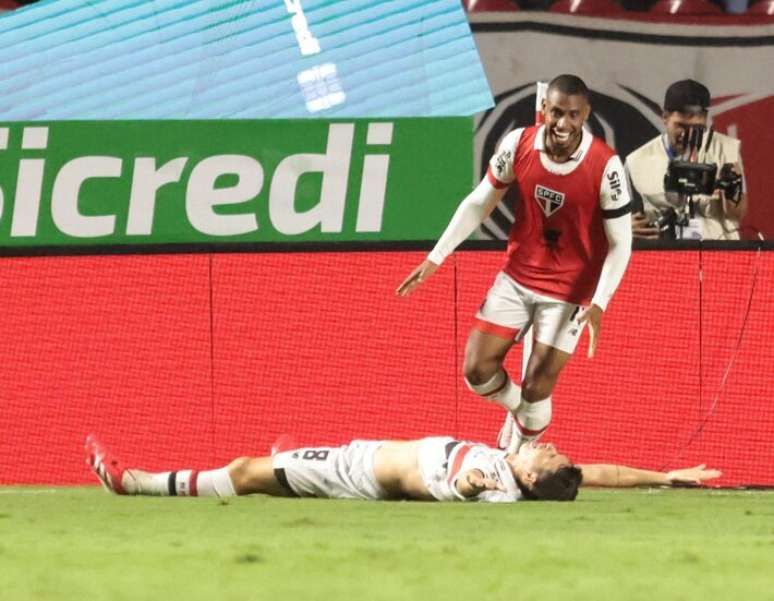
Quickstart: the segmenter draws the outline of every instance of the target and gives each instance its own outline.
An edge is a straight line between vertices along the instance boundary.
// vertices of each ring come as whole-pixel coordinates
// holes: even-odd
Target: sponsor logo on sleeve
[[[617,170],[613,170],[606,175],[610,189],[610,197],[614,202],[618,202],[621,198],[622,190],[621,177]]]
[[[496,177],[501,181],[505,182],[510,180],[512,171],[511,167],[512,165],[512,154],[510,150],[504,150],[496,155],[494,168]]]

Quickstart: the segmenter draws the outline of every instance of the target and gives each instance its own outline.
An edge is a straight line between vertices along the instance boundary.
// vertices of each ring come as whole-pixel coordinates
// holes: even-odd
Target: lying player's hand
[[[722,471],[711,469],[706,469],[705,463],[691,468],[674,470],[667,473],[667,478],[670,484],[674,486],[696,486],[701,485],[704,481],[716,478],[722,475]]]
[[[469,489],[473,494],[474,496],[488,490],[506,491],[500,482],[491,478],[487,478],[480,470],[475,469],[467,472],[466,477],[466,481],[470,488]]]
[[[593,358],[595,354],[598,342],[602,316],[603,312],[601,308],[595,304],[592,304],[582,312],[578,319],[579,324],[580,323],[588,322],[589,328],[590,340],[588,350],[588,358]]]
[[[410,274],[400,285],[396,290],[396,295],[401,296],[405,296],[409,294],[420,284],[429,277],[437,270],[439,266],[429,260],[425,260],[416,268]]]
[[[659,239],[659,232],[658,228],[651,225],[643,212],[637,212],[632,214],[631,218],[632,222],[632,234],[634,237],[648,239]]]

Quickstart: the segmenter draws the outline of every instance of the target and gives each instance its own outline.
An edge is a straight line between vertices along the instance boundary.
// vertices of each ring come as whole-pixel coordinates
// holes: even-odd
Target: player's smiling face
[[[555,160],[566,160],[576,150],[580,143],[582,135],[582,127],[590,112],[590,105],[584,96],[580,94],[569,95],[557,90],[550,90],[543,104],[543,112],[545,124],[546,148]]]

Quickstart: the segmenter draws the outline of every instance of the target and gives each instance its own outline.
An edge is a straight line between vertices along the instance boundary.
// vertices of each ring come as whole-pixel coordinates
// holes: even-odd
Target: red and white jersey
[[[522,285],[538,293],[575,304],[590,304],[609,248],[602,219],[623,216],[631,210],[630,197],[621,160],[610,147],[584,129],[580,145],[567,162],[557,163],[550,160],[545,148],[545,125],[514,130],[506,135],[490,162],[486,177],[493,186],[500,189],[515,183],[520,196],[513,209],[514,221],[509,234],[505,272]]]
[[[498,503],[519,501],[522,496],[511,470],[505,459],[506,452],[498,449],[493,449],[482,444],[461,441],[448,437],[433,437],[422,439],[418,451],[418,465],[424,482],[432,496],[439,501],[473,501]],[[457,480],[460,475],[472,469],[478,469],[487,477],[499,482],[505,490],[484,491],[474,497],[466,498],[459,493],[456,487]]]

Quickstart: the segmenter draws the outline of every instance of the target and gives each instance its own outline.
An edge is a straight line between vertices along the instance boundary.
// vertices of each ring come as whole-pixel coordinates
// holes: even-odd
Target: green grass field
[[[424,601],[484,598],[491,600],[677,600],[774,599],[774,494],[763,492],[686,490],[583,491],[577,502],[494,505],[277,499],[258,496],[228,500],[202,499],[115,497],[93,487],[75,488],[0,488],[0,600],[5,601],[49,600],[80,601],[153,599],[197,601],[269,599],[372,600],[420,599]]]

